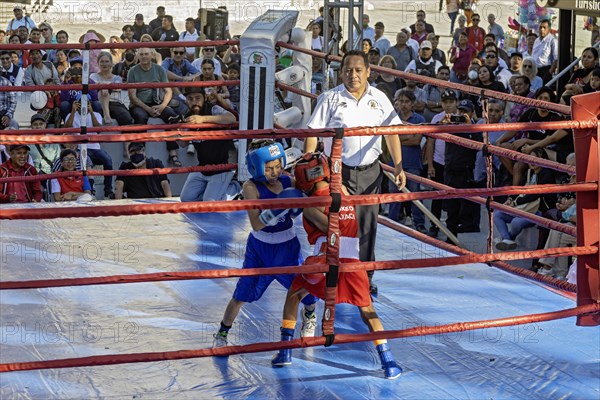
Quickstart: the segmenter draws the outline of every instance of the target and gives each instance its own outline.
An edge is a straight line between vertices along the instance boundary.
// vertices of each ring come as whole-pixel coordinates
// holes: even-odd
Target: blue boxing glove
[[[289,211],[288,209],[267,209],[263,210],[259,216],[259,220],[265,225],[270,226],[275,226],[279,222],[280,218],[284,217]]]
[[[278,195],[278,198],[302,198],[307,196],[303,193],[303,192],[298,189],[290,187],[285,189]],[[289,211],[291,218],[295,218],[301,214],[302,212],[302,208],[294,208],[289,210]]]

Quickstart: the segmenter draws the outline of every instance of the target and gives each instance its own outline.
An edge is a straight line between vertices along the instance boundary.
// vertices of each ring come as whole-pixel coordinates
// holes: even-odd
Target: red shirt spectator
[[[484,39],[487,32],[482,28],[478,26],[481,17],[477,14],[473,14],[472,21],[472,26],[465,28],[465,32],[467,33],[468,39],[468,43],[474,46],[477,50],[479,52],[483,50],[484,43]]]
[[[42,199],[41,181],[28,181],[26,182],[9,182],[1,184],[0,203],[10,203],[17,202],[21,203],[28,202],[40,202]],[[29,155],[29,147],[25,145],[11,145],[9,148],[10,159],[0,165],[0,178],[13,177],[20,177],[38,175],[37,169],[27,162]]]

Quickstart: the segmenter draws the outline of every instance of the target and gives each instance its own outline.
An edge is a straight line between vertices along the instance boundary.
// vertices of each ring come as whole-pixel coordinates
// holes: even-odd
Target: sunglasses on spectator
[[[203,51],[208,51],[213,52],[216,50],[213,48],[204,48]]]
[[[173,51],[174,55],[181,55],[185,54],[185,51]]]
[[[12,59],[9,57],[1,57],[0,60],[6,60],[10,61]]]
[[[488,59],[493,59],[497,57],[495,54],[487,54],[485,58]]]

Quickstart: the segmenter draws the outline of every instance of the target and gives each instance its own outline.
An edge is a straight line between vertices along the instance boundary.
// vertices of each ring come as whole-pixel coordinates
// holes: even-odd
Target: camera
[[[465,116],[463,115],[457,114],[453,114],[451,115],[450,116],[450,122],[453,123],[466,123],[467,121]]]

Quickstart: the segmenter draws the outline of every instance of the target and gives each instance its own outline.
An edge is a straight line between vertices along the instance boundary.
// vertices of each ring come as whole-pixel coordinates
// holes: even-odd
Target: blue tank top
[[[279,232],[287,230],[293,227],[293,222],[289,213],[274,226],[267,226],[260,230],[269,233]],[[273,199],[278,197],[278,194],[273,193],[268,189],[264,183],[256,181],[252,179],[252,181],[255,185],[258,191],[260,199]],[[291,187],[291,177],[287,175],[281,175],[279,179],[284,189]]]

